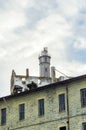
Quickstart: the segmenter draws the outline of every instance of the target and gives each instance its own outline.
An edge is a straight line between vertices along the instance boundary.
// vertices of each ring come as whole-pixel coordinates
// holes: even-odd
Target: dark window
[[[47,62],[47,57],[45,57],[45,62]]]
[[[83,123],[83,130],[86,130],[86,123]]]
[[[66,130],[66,127],[60,127],[60,129],[58,130]]]
[[[1,125],[5,125],[6,123],[6,108],[2,108],[4,109],[1,109]]]
[[[45,68],[45,72],[47,72],[47,68]]]
[[[82,107],[86,106],[86,87],[85,89],[81,89],[81,105]]]
[[[59,111],[61,111],[65,110],[65,94],[60,94],[59,97]]]
[[[40,99],[38,102],[39,106],[39,114],[40,116],[44,115],[44,99]]]
[[[20,104],[19,107],[19,120],[23,120],[25,117],[25,105],[24,104]]]

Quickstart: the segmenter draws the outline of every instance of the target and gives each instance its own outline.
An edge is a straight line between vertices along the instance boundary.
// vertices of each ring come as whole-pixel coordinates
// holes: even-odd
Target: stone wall
[[[22,96],[18,96],[2,101],[0,101],[0,109],[7,107],[7,120],[6,125],[3,126],[2,127],[0,123],[0,130],[7,130],[6,128],[10,128],[9,130],[59,130],[59,127],[66,126],[67,130],[68,130],[68,119],[67,102],[67,98],[65,98],[66,108],[66,110],[62,112],[59,112],[59,102],[58,98],[59,94],[65,93],[66,96],[64,97],[67,97],[67,94],[66,87],[68,87],[68,98],[69,106],[68,104],[69,110],[69,126],[70,130],[82,130],[82,123],[85,122],[86,122],[86,107],[82,108],[81,106],[80,91],[81,88],[86,88],[86,81],[85,80],[81,81],[73,82],[71,83],[62,85],[46,89],[43,89],[39,91],[35,91]],[[45,112],[44,116],[39,116],[38,113],[38,100],[43,98],[45,103],[44,105],[45,107]],[[21,104],[24,103],[25,105],[25,119],[21,121],[19,121],[19,104]],[[1,114],[0,112],[0,116],[1,118]]]

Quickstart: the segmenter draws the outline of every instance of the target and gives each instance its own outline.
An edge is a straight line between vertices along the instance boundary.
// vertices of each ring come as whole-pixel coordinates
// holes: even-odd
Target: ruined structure
[[[50,73],[50,60],[51,58],[49,54],[48,55],[48,51],[47,48],[43,48],[45,49],[43,50],[38,58],[39,60],[39,73],[40,71],[39,77],[35,76],[30,76],[29,71],[29,69],[26,69],[26,75],[17,75],[15,71],[13,70],[12,69],[11,82],[11,88],[10,86],[11,94],[21,93],[20,92],[29,90],[34,88],[35,87],[27,87],[31,85],[32,86],[33,84],[33,82],[36,86],[37,87],[41,87],[39,86],[45,85],[56,82],[57,80],[55,76],[55,67],[51,67],[51,76]]]

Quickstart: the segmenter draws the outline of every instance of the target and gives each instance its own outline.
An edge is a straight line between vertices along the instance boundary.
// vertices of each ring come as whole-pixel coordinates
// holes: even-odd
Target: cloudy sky
[[[44,47],[48,47],[49,54],[51,55],[51,65],[56,67],[56,69],[57,69],[69,76],[76,76],[86,74],[86,0],[0,0],[0,75],[0,97],[6,95],[10,94],[10,81],[12,69],[14,69],[17,75],[18,74],[25,74],[26,67],[27,68],[29,68],[30,75],[34,76],[39,75],[39,64],[38,57],[41,51]],[[57,77],[60,75],[57,71]]]

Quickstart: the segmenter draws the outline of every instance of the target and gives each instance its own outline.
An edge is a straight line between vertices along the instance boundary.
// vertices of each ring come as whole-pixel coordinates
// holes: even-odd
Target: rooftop
[[[8,96],[2,97],[1,96],[0,101],[4,101],[2,100],[7,99],[18,97],[29,94],[29,93],[33,93],[34,92],[43,90],[48,89],[54,87],[59,87],[59,85],[66,85],[67,84],[68,85],[70,83],[78,81],[84,79],[86,79],[86,75],[80,75],[80,76],[68,79],[61,81],[49,84],[44,86],[38,87],[37,88],[26,91],[19,93],[11,95],[6,95]],[[64,87],[65,87],[66,86],[64,86]]]

